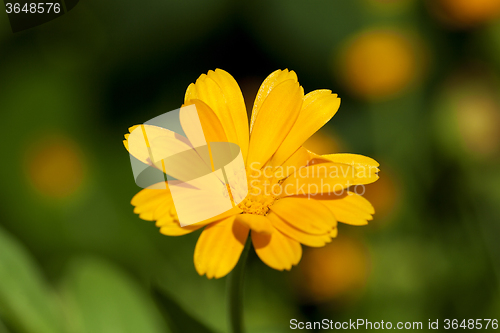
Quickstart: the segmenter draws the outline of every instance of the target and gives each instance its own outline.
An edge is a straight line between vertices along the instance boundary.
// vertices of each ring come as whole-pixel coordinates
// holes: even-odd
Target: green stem
[[[245,268],[248,255],[251,244],[250,236],[246,243],[238,263],[228,278],[228,305],[231,333],[244,333],[243,316],[243,297],[244,275]]]

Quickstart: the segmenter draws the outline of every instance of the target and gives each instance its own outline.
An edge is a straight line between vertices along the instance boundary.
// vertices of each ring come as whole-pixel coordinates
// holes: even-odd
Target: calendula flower
[[[329,90],[316,90],[305,95],[294,71],[278,70],[269,75],[262,84],[256,96],[249,123],[242,93],[235,79],[228,72],[218,69],[201,75],[196,82],[187,88],[184,105],[195,104],[202,122],[207,142],[224,141],[235,143],[240,147],[245,163],[248,182],[248,195],[229,211],[204,221],[183,227],[179,223],[171,194],[168,189],[143,189],[132,200],[134,211],[142,219],[155,221],[162,234],[173,236],[183,235],[204,228],[197,242],[194,255],[194,262],[197,272],[210,278],[220,278],[229,273],[237,263],[249,235],[256,253],[264,263],[277,270],[289,270],[301,260],[303,246],[320,247],[330,242],[337,234],[337,221],[354,225],[363,225],[372,219],[373,207],[366,199],[355,193],[355,186],[372,183],[378,179],[378,163],[371,158],[352,154],[317,155],[302,147],[303,143],[333,117],[340,105],[340,99]],[[124,142],[127,149],[129,133]],[[198,204],[193,201],[193,210]]]

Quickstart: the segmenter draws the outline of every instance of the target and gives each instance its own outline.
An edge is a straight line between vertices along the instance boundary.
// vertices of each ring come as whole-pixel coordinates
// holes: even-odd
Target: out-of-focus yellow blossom
[[[50,136],[40,138],[36,143],[27,149],[25,159],[25,167],[29,181],[40,193],[48,197],[55,198],[62,198],[67,197],[76,192],[83,182],[84,176],[84,166],[83,155],[77,144],[70,138],[64,135],[48,135]]]
[[[475,26],[480,24],[500,17],[500,1],[496,0],[431,0],[427,2],[433,13],[444,23],[450,26],[460,28],[465,28]]]
[[[202,75],[186,91],[185,104],[195,104],[200,118],[211,120],[202,124],[215,136],[206,142],[228,141],[238,144],[241,149],[249,178],[249,192],[245,199],[232,210],[205,221],[184,227],[180,226],[171,195],[169,190],[143,189],[132,200],[134,211],[142,219],[155,221],[162,234],[173,236],[183,235],[204,227],[195,249],[194,261],[197,272],[210,278],[219,278],[229,273],[235,267],[250,234],[255,252],[265,264],[277,270],[289,270],[300,261],[302,254],[302,244],[313,247],[321,247],[330,242],[337,234],[337,222],[359,225],[366,225],[374,212],[372,205],[360,195],[347,191],[348,186],[372,183],[378,179],[378,163],[371,158],[352,154],[340,154],[320,155],[310,152],[302,146],[305,141],[331,119],[339,108],[340,99],[329,90],[316,90],[305,95],[294,71],[278,70],[269,75],[261,85],[254,103],[249,125],[243,96],[237,83],[231,75],[223,70],[218,69]],[[343,172],[333,176],[329,171],[332,167]],[[128,139],[130,134],[126,134],[125,147],[129,147]],[[345,191],[333,193],[332,189]],[[199,206],[194,201],[193,210]]]
[[[490,157],[497,154],[500,150],[500,106],[496,96],[478,92],[479,93],[459,97],[459,100],[456,106],[456,113],[459,131],[466,149],[472,154],[479,155],[486,157]]]
[[[299,268],[296,287],[299,292],[299,296],[306,302],[320,303],[332,300],[346,301],[356,297],[361,293],[365,285],[369,271],[369,258],[367,249],[362,242],[351,237],[342,235],[333,242],[322,248],[307,249],[304,253],[303,263]]]
[[[363,98],[372,100],[383,99],[399,93],[413,83],[423,69],[423,53],[415,39],[408,34],[388,29],[377,29],[360,33],[349,40],[342,50],[338,67],[344,82],[352,93]]]
[[[453,77],[447,84],[439,100],[436,113],[438,135],[443,143],[447,145],[447,150],[462,156],[469,156],[480,159],[492,158],[500,155],[500,100],[498,93],[499,86],[495,79],[490,78],[482,74],[473,74],[469,73]]]

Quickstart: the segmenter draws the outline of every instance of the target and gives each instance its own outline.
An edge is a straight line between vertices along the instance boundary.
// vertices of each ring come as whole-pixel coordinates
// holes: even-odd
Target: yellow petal
[[[208,71],[208,77],[213,79],[218,84],[222,91],[231,114],[231,115],[238,139],[238,143],[242,151],[244,159],[247,156],[249,140],[249,130],[248,117],[245,102],[239,86],[234,78],[227,72],[221,69],[217,69],[214,71]]]
[[[192,225],[205,225],[218,221],[228,218],[232,216],[238,216],[238,214],[241,214],[242,210],[237,206],[234,207],[218,215],[208,219],[199,222]]]
[[[155,213],[158,207],[167,206],[172,204],[172,198],[169,189],[144,189],[139,192],[132,198],[131,203],[135,207],[133,212],[140,215],[138,216],[142,219],[151,221],[155,219]]]
[[[173,219],[177,219],[177,215],[174,204],[172,199],[172,201],[163,203],[157,207],[153,214],[153,220],[157,221],[165,216],[169,216]]]
[[[248,133],[248,126],[244,104],[240,89],[235,82],[231,83],[226,74],[221,73],[209,72],[209,75],[202,74],[197,80],[195,84],[191,84],[186,91],[185,102],[186,103],[193,99],[197,99],[202,101],[208,105],[216,114],[224,128],[224,130],[229,141],[238,144],[246,157],[248,143]],[[241,95],[241,102],[238,96]],[[242,134],[237,132],[242,130]],[[242,118],[245,118],[243,123]]]
[[[203,227],[203,225],[197,226],[192,225],[188,226],[182,227],[177,223],[173,223],[169,224],[166,224],[160,227],[160,233],[161,233],[168,236],[180,236],[188,234],[199,229]]]
[[[301,147],[293,154],[281,165],[266,165],[264,169],[260,170],[260,163],[256,162],[250,163],[249,168],[253,173],[253,175],[262,175],[266,177],[274,177],[275,180],[283,180],[307,165],[311,158],[309,151],[303,147]],[[272,172],[268,171],[272,169]]]
[[[241,214],[236,216],[236,221],[244,224],[254,231],[267,234],[271,234],[274,230],[270,222],[266,217],[261,215],[247,214]]]
[[[284,270],[290,270],[292,266],[298,264],[302,255],[302,249],[300,243],[284,235],[278,231],[273,232],[271,235],[260,233],[252,231],[252,240],[255,251],[261,260],[270,267],[281,271]]]
[[[187,234],[197,230],[205,226],[228,218],[233,217],[242,212],[238,207],[234,207],[226,212],[200,222],[186,226],[181,226],[176,212],[173,203],[169,206],[170,210],[167,212],[162,214],[156,222],[156,226],[160,228],[160,232],[165,235],[172,236],[178,236]],[[157,214],[160,208],[154,213]]]
[[[334,116],[340,105],[340,100],[336,94],[331,94],[331,90],[317,90],[307,94],[304,98],[303,105],[296,122],[279,148],[273,158],[273,164],[280,165],[308,139],[312,135],[316,132]]]
[[[195,105],[200,123],[201,123],[203,135],[204,144],[212,142],[227,142],[227,138],[222,125],[219,119],[215,113],[207,104],[200,100],[193,99],[183,106]],[[183,129],[191,143],[199,140],[191,138],[199,136],[199,134],[194,131],[198,129],[190,126],[192,123],[196,123],[196,120],[191,120],[182,116],[186,115],[190,115],[181,113],[180,114],[180,121]],[[194,147],[199,146],[193,144]]]
[[[186,234],[198,229],[211,223],[216,222],[241,213],[241,209],[236,206],[224,212],[213,217],[185,227],[180,226],[173,199],[167,185],[167,189],[145,189],[136,194],[132,199],[131,203],[135,206],[134,211],[142,219],[151,221],[156,219],[156,226],[162,228],[161,233],[174,236]]]
[[[298,79],[296,73],[293,71],[288,71],[288,69],[284,70],[277,70],[270,74],[264,81],[260,87],[255,99],[252,111],[250,126],[250,133],[252,132],[255,121],[260,110],[262,105],[272,90],[278,85],[283,82],[287,80],[291,80],[298,83]]]
[[[194,148],[197,154],[205,162],[201,164],[201,174],[193,174],[193,178],[204,176],[203,172],[209,172],[214,170],[212,158],[211,143],[218,142],[228,142],[222,125],[213,110],[206,104],[199,100],[193,99],[182,106],[179,113],[180,123],[185,134]],[[176,163],[176,156],[169,159],[165,162]],[[207,170],[206,166],[211,166],[211,170]],[[186,152],[181,155],[189,154]]]
[[[293,197],[287,197],[277,201],[270,207],[271,211],[275,213],[292,226],[304,232],[312,234],[325,234],[331,231],[336,225],[335,219],[332,213],[323,205],[319,202],[313,199]]]
[[[345,164],[339,163],[327,162],[325,163],[313,164],[301,169],[296,173],[287,178],[282,184],[283,192],[282,196],[299,195],[310,194],[315,195],[323,193],[340,192],[349,187],[354,185],[367,184],[374,182],[378,179],[377,168],[369,168],[362,166]]]
[[[335,154],[321,155],[321,158],[325,159],[332,162],[353,165],[359,167],[364,167],[368,169],[377,170],[378,172],[379,163],[373,159],[362,155],[354,154],[340,153],[342,154]],[[318,155],[314,156],[318,158]]]
[[[301,147],[295,151],[282,165],[280,165],[275,168],[275,177],[278,179],[283,179],[298,171],[301,168],[306,166],[310,160],[311,156],[308,150],[303,147]]]
[[[164,128],[152,125],[136,125],[129,128],[131,131],[126,138],[128,143],[128,147],[129,153],[142,162],[151,165],[151,155],[149,150],[152,146],[153,141],[164,140],[170,144],[169,151],[165,152],[165,155],[170,154],[172,155],[186,150],[191,149],[189,142],[185,137],[169,130]],[[154,159],[159,160],[159,157]]]
[[[215,216],[211,218],[186,226],[187,227],[202,227],[207,225],[227,218],[241,213],[242,212],[240,208],[236,206],[229,210]],[[173,211],[175,214],[174,218],[172,218],[172,214],[166,214],[157,220],[156,226],[160,227],[174,223],[180,226],[177,216],[175,212],[175,208],[174,206]]]
[[[219,278],[225,276],[234,268],[238,261],[245,244],[249,232],[249,228],[243,224],[235,222],[235,215],[224,220],[210,225],[205,228],[197,242],[195,249],[194,258],[195,268],[200,275],[206,274],[207,278]]]
[[[153,198],[159,196],[169,196],[171,195],[167,185],[166,184],[166,189],[153,189],[147,188],[140,191],[132,198],[131,203],[134,206],[136,206],[147,203],[149,201]]]
[[[275,87],[269,94],[263,103],[255,120],[254,126],[252,130],[247,161],[247,165],[256,162],[262,166],[269,160],[291,129],[297,118],[302,104],[303,90],[298,84],[292,80],[286,80]]]
[[[329,234],[319,235],[313,235],[302,231],[292,226],[286,222],[273,212],[270,212],[266,217],[270,220],[274,227],[281,232],[291,238],[305,245],[313,247],[321,247],[330,242],[331,238]]]
[[[368,221],[373,219],[372,214],[375,214],[374,208],[368,200],[357,194],[349,191],[348,194],[338,199],[326,200],[317,200],[328,208],[334,215],[339,222],[354,225],[366,225]]]
[[[177,179],[182,180],[190,180],[211,172],[211,167],[205,163],[198,153],[191,146],[188,139],[181,135],[164,128],[151,125],[141,125],[135,127],[128,137],[126,146],[130,154],[140,161],[148,165],[152,166]]]
[[[130,133],[138,127],[142,125],[134,125],[128,128],[128,129]]]

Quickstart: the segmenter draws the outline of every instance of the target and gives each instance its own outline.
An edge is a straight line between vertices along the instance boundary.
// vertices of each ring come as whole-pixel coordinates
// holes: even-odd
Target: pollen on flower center
[[[248,173],[248,193],[246,197],[238,206],[245,214],[266,215],[269,211],[270,208],[274,203],[279,195],[281,188],[280,182],[278,182],[275,178],[267,177],[263,174],[259,177]]]

